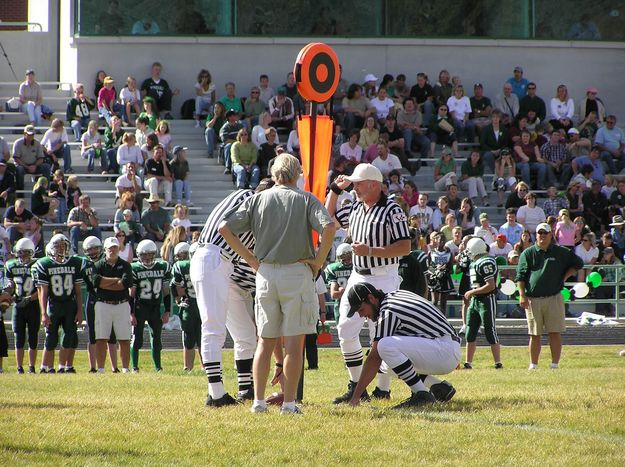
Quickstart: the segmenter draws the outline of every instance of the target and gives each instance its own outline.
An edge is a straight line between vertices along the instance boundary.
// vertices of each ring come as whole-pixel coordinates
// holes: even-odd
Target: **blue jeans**
[[[429,157],[430,145],[430,140],[425,135],[421,134],[417,134],[411,129],[403,129],[403,136],[405,143],[405,150],[408,154],[411,150],[413,139],[419,144],[421,157],[425,158]]]
[[[27,114],[30,122],[35,125],[40,125],[41,121],[42,109],[40,105],[35,105],[34,101],[28,101],[22,105],[22,111]]]
[[[93,172],[95,163],[96,155],[96,149],[92,148],[80,154],[83,159],[87,159],[88,163],[87,169],[89,172]],[[106,154],[104,150],[100,150],[100,154],[99,156],[101,168],[102,171],[106,171],[108,168],[108,159]]]
[[[434,112],[434,106],[432,101],[428,100],[426,100],[422,105],[421,112],[423,116],[423,122],[429,123]]]
[[[230,154],[232,143],[228,143],[223,146],[224,156],[224,165],[227,169],[231,169],[232,168],[231,157],[231,152]]]
[[[536,162],[520,162],[516,164],[520,172],[522,180],[531,187],[530,170],[535,170],[537,173],[537,187],[540,189],[545,188],[545,186],[547,171],[546,165],[544,163]]]
[[[246,184],[248,173],[250,176],[250,188],[255,189],[258,185],[260,177],[260,171],[259,167],[255,164],[251,166],[250,172],[246,171],[244,166],[239,164],[234,164],[233,171],[236,177],[237,188],[244,189]]]
[[[183,190],[184,192],[185,200],[188,202],[191,198],[191,186],[189,180],[174,180],[174,186],[175,196],[176,202],[180,202],[183,198]]]
[[[23,166],[17,165],[16,168],[16,181],[17,189],[24,189],[24,178],[26,174],[26,170]],[[50,177],[50,165],[47,163],[43,163],[38,166],[33,176],[36,175],[40,175],[45,176],[49,181]]]
[[[215,148],[216,142],[216,137],[215,132],[213,128],[206,128],[205,131],[205,140],[207,147],[208,154],[211,158],[212,156]]]
[[[71,168],[71,150],[69,146],[70,145],[65,144],[62,149],[63,167],[64,172],[67,173]]]
[[[56,198],[59,203],[58,207],[56,211],[56,223],[57,223],[61,224],[66,222],[68,210],[67,209],[67,203],[65,198]]]
[[[83,117],[79,120],[81,121],[75,120],[71,121],[70,125],[73,130],[75,139],[76,141],[80,141],[83,130],[84,128],[86,131],[89,121],[90,121],[90,117]]]
[[[99,227],[93,227],[89,229],[85,230],[81,230],[79,226],[74,226],[70,228],[69,234],[70,236],[70,241],[74,254],[78,254],[78,246],[80,241],[82,241],[89,236],[95,236],[99,239],[101,239],[101,231]]]
[[[127,119],[124,106],[118,103],[114,103],[112,106],[112,112],[117,115],[124,121],[128,120]],[[110,120],[112,115],[110,111],[106,108],[103,107],[98,109],[99,113],[105,120],[108,126],[110,124]]]
[[[487,168],[489,173],[494,173],[495,163],[495,158],[494,153],[490,151],[487,151],[482,154],[482,158],[484,166]]]
[[[602,151],[600,155],[602,161],[606,163],[608,167],[611,174],[618,174],[620,170],[622,170],[625,166],[625,151],[620,156],[616,158],[617,165],[612,154],[606,151]]]
[[[111,173],[118,174],[119,172],[119,165],[117,162],[117,154],[118,148],[110,148],[105,150],[107,169],[103,170],[108,170],[110,174]],[[104,161],[102,161],[102,165],[104,166]],[[104,159],[104,154],[102,156]]]
[[[454,119],[453,124],[459,139],[466,137],[469,143],[473,143],[475,136],[475,122],[470,120],[465,121],[463,120]]]

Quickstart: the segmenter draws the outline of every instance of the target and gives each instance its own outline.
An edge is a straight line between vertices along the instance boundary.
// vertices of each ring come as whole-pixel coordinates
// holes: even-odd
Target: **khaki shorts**
[[[124,302],[116,305],[99,301],[95,303],[95,334],[96,340],[110,339],[111,330],[114,330],[117,340],[122,341],[129,341],[131,337],[131,331],[130,306],[128,302]]]
[[[565,312],[563,296],[559,293],[549,297],[535,298],[529,297],[529,306],[526,312],[528,327],[528,334],[537,336],[542,335],[543,329],[548,333],[561,333],[565,331]]]
[[[317,320],[319,315],[319,305],[314,286],[314,282],[310,268],[304,264],[298,263],[283,265],[277,264],[261,263],[256,276],[256,323],[259,336],[265,338],[276,338],[282,336],[295,336],[315,333]]]

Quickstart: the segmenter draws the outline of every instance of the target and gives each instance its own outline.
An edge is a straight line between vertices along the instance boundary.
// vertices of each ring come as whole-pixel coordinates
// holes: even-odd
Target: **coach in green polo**
[[[541,223],[536,228],[536,244],[522,251],[517,268],[516,280],[520,296],[520,306],[526,310],[528,324],[530,359],[529,369],[537,369],[538,361],[541,349],[541,336],[544,328],[549,335],[549,340],[552,358],[551,369],[558,368],[562,348],[561,334],[565,329],[565,314],[564,303],[561,291],[567,278],[575,274],[577,270],[583,268],[583,261],[570,250],[554,243],[551,228],[548,223]]]

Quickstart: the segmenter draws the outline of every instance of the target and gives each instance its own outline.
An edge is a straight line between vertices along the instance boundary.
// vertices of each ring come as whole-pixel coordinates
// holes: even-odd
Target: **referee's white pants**
[[[348,292],[355,283],[367,282],[386,293],[394,291],[398,289],[401,283],[401,277],[399,276],[398,269],[395,268],[383,275],[375,276],[365,276],[353,271],[348,280],[340,302],[339,313],[340,314],[337,327],[338,335],[341,348],[343,354],[357,351],[361,348],[359,336],[363,325],[368,322],[370,337],[371,342],[375,332],[375,324],[371,321],[356,314],[349,318],[346,316],[350,308],[348,300]]]
[[[430,375],[443,375],[452,372],[457,366],[460,361],[461,355],[460,343],[455,341],[449,336],[432,339],[420,337],[404,336],[388,336],[378,341],[377,346],[378,352],[383,361],[392,369],[404,363],[407,359],[412,362],[417,374]]]
[[[242,289],[233,281],[229,278],[229,284],[226,325],[228,331],[232,337],[234,342],[234,354],[235,360],[244,360],[253,358],[257,344],[256,329],[254,317],[253,299],[251,293]]]
[[[233,271],[233,264],[222,259],[220,255],[221,248],[208,244],[197,249],[191,260],[190,267],[190,275],[196,295],[198,307],[202,323],[201,348],[202,359],[204,363],[213,362],[222,362],[222,350],[226,335],[227,303],[229,294],[230,276]]]

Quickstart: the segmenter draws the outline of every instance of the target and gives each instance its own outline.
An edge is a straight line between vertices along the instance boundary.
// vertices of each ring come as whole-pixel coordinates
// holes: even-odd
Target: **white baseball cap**
[[[537,233],[542,230],[547,232],[548,233],[552,232],[551,231],[551,228],[549,224],[545,223],[540,223],[536,228],[536,233]]]
[[[373,81],[377,81],[378,79],[375,75],[370,73],[371,74],[367,74],[364,79],[365,82]]]
[[[383,176],[379,169],[373,165],[369,164],[362,163],[357,165],[354,170],[351,176],[345,178],[351,182],[357,182],[369,180],[373,181],[382,182],[383,180]]]
[[[119,247],[120,245],[118,240],[114,237],[109,237],[105,239],[104,244],[104,249],[107,249],[111,247],[111,246],[115,246]]]

